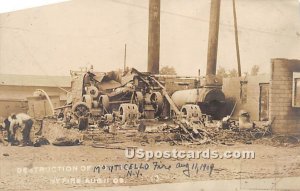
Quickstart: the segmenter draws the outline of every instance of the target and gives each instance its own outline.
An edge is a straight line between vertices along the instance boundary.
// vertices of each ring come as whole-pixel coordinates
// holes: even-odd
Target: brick
[[[292,120],[297,120],[297,117],[286,114],[284,115],[275,115],[272,117],[276,117],[277,120],[283,120],[279,123],[290,124],[294,124],[294,121]]]
[[[274,71],[273,72],[274,74],[283,73],[289,73],[292,72],[288,69],[290,68],[284,67],[275,67]]]
[[[270,98],[274,99],[281,98],[287,98],[291,99],[292,97],[292,92],[287,93],[283,92],[281,91],[283,90],[272,90],[270,93]]]
[[[292,81],[292,75],[290,74],[273,74],[272,77],[272,82],[274,81],[276,81],[274,82],[283,80]]]
[[[271,110],[275,107],[283,107],[287,108],[292,107],[292,103],[291,102],[287,102],[283,103],[285,102],[280,103],[274,102],[270,102],[270,110]]]
[[[285,90],[279,89],[278,86],[271,86],[270,93],[273,94],[290,94],[290,92]]]
[[[284,116],[290,116],[290,111],[279,111],[279,113],[277,114]]]
[[[288,88],[292,89],[292,85],[288,85],[278,84],[274,84],[270,86],[270,91],[279,90],[280,88],[281,91],[280,92],[278,91],[277,93],[282,93],[282,90],[284,90],[284,91]],[[287,93],[289,93],[288,91]]]
[[[288,91],[292,90],[292,85],[279,85],[279,88],[283,90],[290,90]]]
[[[274,82],[277,84],[275,85],[292,85],[292,81],[290,80],[282,80]]]
[[[275,103],[282,104],[282,106],[289,106],[290,105],[291,106],[292,101],[293,100],[288,97],[279,97],[274,99],[275,102],[270,102],[275,104],[277,104]]]
[[[286,74],[286,75],[290,73],[287,71],[282,71],[275,69],[272,74],[273,78],[275,76],[279,76],[285,74]]]
[[[280,71],[276,70],[274,71],[272,76],[275,77],[290,77],[292,73],[292,72],[288,70],[282,71],[284,70],[278,70]]]
[[[292,92],[291,91],[287,94],[280,94],[279,98],[280,97],[287,98],[291,100],[292,98]]]
[[[272,104],[270,104],[270,111],[279,111],[283,108],[281,106],[277,106]]]

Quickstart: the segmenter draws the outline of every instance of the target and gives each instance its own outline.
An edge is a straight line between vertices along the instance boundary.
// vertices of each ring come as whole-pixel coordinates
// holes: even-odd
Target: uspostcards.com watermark
[[[231,151],[227,151],[221,152],[214,150],[209,149],[203,150],[178,150],[176,149],[160,151],[158,150],[154,151],[150,150],[146,150],[139,148],[138,149],[134,148],[128,148],[126,149],[125,150],[125,157],[129,159],[137,158],[138,159],[144,159],[147,161],[151,159],[205,159],[255,159],[255,152],[253,151],[237,151],[239,150]]]

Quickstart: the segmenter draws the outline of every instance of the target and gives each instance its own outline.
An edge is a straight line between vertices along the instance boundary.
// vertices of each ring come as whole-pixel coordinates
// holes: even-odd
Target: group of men
[[[28,146],[32,146],[33,144],[30,138],[30,133],[33,125],[33,121],[31,117],[28,115],[24,113],[21,113],[17,114],[13,114],[8,117],[5,119],[4,120],[2,124],[0,124],[0,129],[7,131],[7,140],[9,144],[14,145]],[[16,133],[19,128],[22,133],[22,137],[23,136],[21,143],[20,141],[16,139]]]

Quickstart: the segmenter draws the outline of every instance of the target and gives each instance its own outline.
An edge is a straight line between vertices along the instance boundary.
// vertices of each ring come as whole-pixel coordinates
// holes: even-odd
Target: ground
[[[290,144],[282,146],[269,144],[268,138],[258,141],[256,141],[251,144],[236,143],[228,145],[215,145],[211,144],[195,145],[188,144],[171,146],[169,142],[142,143],[134,141],[120,142],[117,147],[105,148],[96,148],[91,146],[91,142],[86,141],[83,145],[73,146],[64,146],[44,145],[40,147],[32,147],[4,146],[0,145],[0,190],[50,190],[83,189],[110,186],[128,186],[169,183],[192,182],[210,180],[230,180],[249,179],[295,177],[300,177],[300,152],[299,145]],[[215,150],[221,153],[227,151],[255,151],[255,159],[163,159],[151,159],[147,161],[144,159],[130,159],[126,158],[124,148],[129,146],[141,148],[145,150],[159,151],[165,151],[174,149],[187,151],[192,150]],[[136,164],[138,169],[129,170],[113,168],[111,172],[109,168],[102,169],[103,165],[122,165],[127,164]],[[206,164],[210,166],[213,164],[213,168],[199,169],[192,168],[196,165]],[[102,167],[98,171],[93,168],[98,166]],[[150,165],[148,169],[143,169],[146,165]],[[187,171],[187,162],[189,165],[189,171]],[[170,169],[165,169],[170,165]]]
[[[179,161],[174,159],[152,160],[147,161],[139,159],[126,159],[123,150],[113,149],[96,148],[89,146],[56,147],[51,145],[36,148],[34,147],[1,147],[1,154],[0,158],[1,170],[1,175],[0,190],[47,190],[49,189],[54,190],[72,188],[89,188],[107,186],[136,185],[145,184],[174,183],[179,182],[203,180],[220,180],[229,179],[252,178],[295,177],[300,175],[300,152],[299,147],[277,147],[253,144],[253,145],[215,146],[197,146],[193,149],[202,150],[209,148],[220,151],[231,150],[254,150],[256,154],[256,159],[214,159],[180,160],[180,162],[199,163],[214,164],[214,168],[210,176],[208,171],[200,171],[197,175],[195,171],[191,170],[190,177],[186,176],[183,172],[184,169],[178,169],[174,168]],[[98,173],[91,170],[87,172],[84,166],[94,166],[106,164],[111,165],[130,163],[143,164],[148,163],[151,167],[154,161],[167,165],[172,165],[172,170],[142,170],[138,178],[137,175],[127,176],[127,171],[119,171],[110,173],[107,171]],[[35,167],[47,167],[69,166],[81,168],[75,171],[69,172],[61,170],[61,172],[41,172],[25,173],[24,168],[29,169]],[[150,148],[146,146],[140,148],[155,150],[169,150],[175,147],[167,144],[160,144]],[[80,184],[72,183],[72,178],[87,178],[91,181],[83,180]],[[96,183],[92,183],[92,178],[101,178],[101,182]],[[183,146],[176,146],[177,149],[187,150],[191,149]],[[114,178],[124,178],[119,183],[115,182]],[[109,179],[107,183],[103,183],[106,178]],[[8,154],[8,156],[3,155]]]

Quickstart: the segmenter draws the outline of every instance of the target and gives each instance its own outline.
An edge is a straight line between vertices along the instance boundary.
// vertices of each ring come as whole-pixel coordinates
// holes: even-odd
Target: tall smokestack
[[[210,17],[209,29],[208,46],[207,62],[207,66],[206,75],[216,75],[217,56],[218,44],[219,23],[220,11],[220,4],[221,4],[220,0],[211,0]]]
[[[159,74],[159,62],[160,42],[160,0],[149,0],[149,19],[148,38],[148,72],[152,73],[153,74]]]

